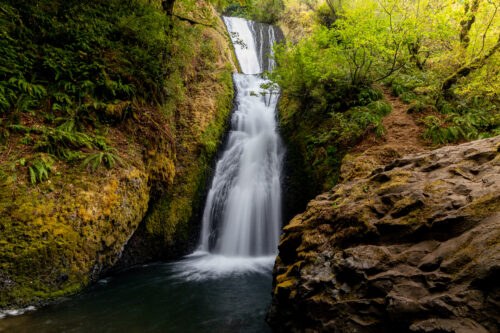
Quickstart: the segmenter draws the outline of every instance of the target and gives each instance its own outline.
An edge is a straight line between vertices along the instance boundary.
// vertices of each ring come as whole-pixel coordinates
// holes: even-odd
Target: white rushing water
[[[283,149],[277,129],[276,110],[279,95],[267,93],[260,88],[262,84],[268,82],[259,74],[266,70],[272,70],[274,63],[268,57],[276,40],[276,32],[275,27],[239,18],[225,17],[224,21],[231,36],[237,57],[243,74],[233,74],[233,80],[236,92],[235,107],[231,120],[231,128],[222,154],[217,163],[214,178],[206,200],[202,222],[202,229],[199,250],[179,263],[179,275],[193,279],[217,277],[230,273],[270,270],[276,254],[281,230],[281,176]]]

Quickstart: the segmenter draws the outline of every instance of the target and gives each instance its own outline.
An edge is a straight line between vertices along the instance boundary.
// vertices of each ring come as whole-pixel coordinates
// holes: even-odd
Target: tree
[[[462,47],[465,49],[468,47],[470,40],[469,32],[476,19],[476,15],[480,4],[480,0],[473,0],[472,5],[468,2],[465,3],[464,9],[465,15],[463,19],[460,23],[461,27],[460,35],[459,36]]]
[[[168,14],[166,15],[172,15],[173,13],[174,6],[175,4],[175,0],[165,0],[163,1],[162,2],[162,6],[163,10]]]
[[[459,79],[468,75],[473,71],[483,66],[485,62],[497,52],[500,48],[500,33],[498,39],[498,40],[494,46],[484,55],[475,57],[471,62],[461,67],[444,81],[442,85],[441,90],[445,97],[450,99],[451,95],[449,91],[454,84],[456,84]]]

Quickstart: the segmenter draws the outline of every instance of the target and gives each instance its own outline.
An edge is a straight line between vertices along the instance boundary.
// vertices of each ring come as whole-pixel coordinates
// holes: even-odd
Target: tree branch
[[[212,25],[197,21],[193,20],[189,18],[179,16],[175,14],[171,14],[171,16],[173,16],[180,20],[188,22],[192,24],[196,24],[212,28],[216,28]]]
[[[472,5],[471,7],[467,1],[464,8],[466,17],[460,22],[461,27],[460,36],[459,34],[460,42],[465,50],[468,46],[470,41],[469,32],[472,26],[475,21],[476,17],[475,17],[479,7],[480,0],[472,0]]]
[[[469,75],[472,71],[482,67],[485,61],[496,53],[500,48],[500,34],[497,42],[488,52],[488,53],[483,56],[478,56],[472,60],[469,64],[465,65],[460,68],[454,73],[447,78],[442,84],[441,91],[445,96],[449,96],[448,92],[453,85],[461,78]]]

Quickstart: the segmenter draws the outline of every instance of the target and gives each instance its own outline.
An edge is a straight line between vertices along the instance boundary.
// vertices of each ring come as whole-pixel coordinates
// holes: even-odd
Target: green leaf
[[[31,166],[28,167],[28,168],[30,176],[30,180],[32,184],[34,184],[38,181],[37,180],[35,172]]]

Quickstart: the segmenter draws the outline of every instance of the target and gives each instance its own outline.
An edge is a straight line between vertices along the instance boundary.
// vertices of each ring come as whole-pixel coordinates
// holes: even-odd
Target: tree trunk
[[[166,15],[172,15],[173,13],[174,6],[175,4],[175,0],[163,0],[162,3],[163,10],[168,14]]]
[[[421,47],[421,43],[420,39],[416,39],[418,40],[413,43],[408,44],[408,48],[410,56],[411,56],[411,60],[414,61],[416,66],[421,70],[423,70],[424,66],[424,64],[421,60],[419,56],[419,52]]]
[[[472,4],[471,7],[468,1],[465,5],[465,13],[466,17],[460,22],[461,27],[460,36],[459,34],[461,45],[465,50],[468,46],[470,41],[469,32],[476,18],[475,16],[478,10],[480,0],[472,0]]]

